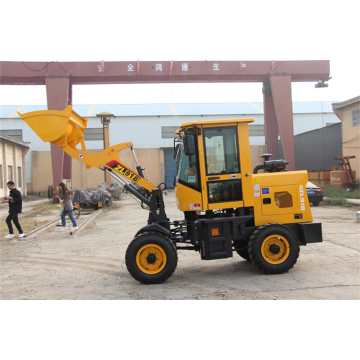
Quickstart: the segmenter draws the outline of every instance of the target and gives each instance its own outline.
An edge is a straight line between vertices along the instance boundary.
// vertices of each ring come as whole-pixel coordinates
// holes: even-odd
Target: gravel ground
[[[1,280],[0,285],[1,299],[200,299],[232,300],[253,299],[360,299],[359,254],[359,236],[360,224],[355,222],[355,212],[359,210],[357,206],[351,208],[327,206],[312,207],[314,221],[322,222],[324,242],[301,247],[300,256],[297,263],[289,273],[281,275],[264,275],[250,263],[235,254],[233,258],[201,262],[199,253],[188,251],[180,251],[178,265],[174,274],[165,283],[157,285],[143,285],[132,278],[125,267],[125,254],[127,246],[139,228],[145,225],[149,214],[127,195],[123,195],[116,208],[111,210],[104,210],[83,230],[72,236],[55,226],[27,237],[25,241],[3,239],[5,232],[5,213],[1,207]],[[169,190],[165,198],[167,215],[172,220],[184,218],[182,213],[177,210],[174,192]],[[59,214],[59,209],[55,209],[46,218],[55,219]],[[22,216],[31,211],[31,201],[23,212]],[[77,222],[80,224],[87,219],[87,215],[81,215]]]

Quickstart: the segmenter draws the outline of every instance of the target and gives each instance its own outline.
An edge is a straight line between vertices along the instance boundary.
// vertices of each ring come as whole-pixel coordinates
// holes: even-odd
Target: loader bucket
[[[72,106],[68,105],[63,111],[48,110],[46,111],[36,111],[23,114],[17,113],[43,141],[52,143],[61,147],[68,145],[73,148],[83,139],[85,129],[87,125],[87,119],[82,117],[72,110]]]

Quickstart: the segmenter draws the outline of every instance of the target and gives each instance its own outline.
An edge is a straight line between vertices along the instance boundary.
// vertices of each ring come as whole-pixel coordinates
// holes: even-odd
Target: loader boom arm
[[[98,153],[87,152],[84,140],[84,134],[87,124],[87,119],[82,117],[73,110],[71,104],[62,111],[58,111],[48,110],[31,112],[22,114],[17,113],[44,142],[49,142],[62,148],[69,156],[78,161],[85,163],[87,169],[94,167],[110,173],[116,177],[122,179],[121,184],[129,184],[129,180],[151,192],[157,187],[128,166],[122,163],[120,158],[118,152],[129,147],[133,151],[133,143],[130,142],[118,144],[105,149]],[[76,147],[81,144],[81,151]],[[137,168],[141,171],[141,167],[137,164]],[[135,161],[137,161],[134,153]]]

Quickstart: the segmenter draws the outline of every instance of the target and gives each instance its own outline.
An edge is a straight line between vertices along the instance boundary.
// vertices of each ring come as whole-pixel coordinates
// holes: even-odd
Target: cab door
[[[231,126],[208,127],[204,126],[202,133],[202,138],[204,153],[204,172],[203,177],[205,180],[203,190],[204,208],[211,210],[238,207],[243,207],[243,199],[241,173],[239,157],[238,132],[237,124],[235,123]]]

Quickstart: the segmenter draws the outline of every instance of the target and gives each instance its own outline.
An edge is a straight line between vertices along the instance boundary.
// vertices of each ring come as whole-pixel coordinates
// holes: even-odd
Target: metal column
[[[285,160],[290,162],[287,168],[291,171],[295,171],[295,161],[294,140],[293,119],[291,85],[291,76],[287,75],[271,75],[269,79],[275,112],[280,135],[281,142],[283,150],[284,158]],[[275,148],[272,144],[271,148]],[[272,155],[276,156],[276,153]]]
[[[267,154],[272,154],[275,160],[277,152],[278,136],[279,131],[276,116],[272,95],[270,91],[266,92],[263,97],[264,103],[264,114],[265,136],[265,140],[266,150],[265,150]]]
[[[62,111],[69,103],[71,96],[69,76],[61,77],[52,77],[48,76],[45,80],[46,86],[47,100],[48,110],[57,110]],[[58,146],[51,144],[51,158],[52,162],[53,184],[54,187],[58,185],[64,178],[71,179],[71,157],[68,155]]]
[[[106,149],[110,147],[109,134],[109,123],[105,124],[104,122],[103,126],[104,144],[104,149]],[[111,185],[111,175],[107,172],[105,172],[105,181],[110,187]]]

